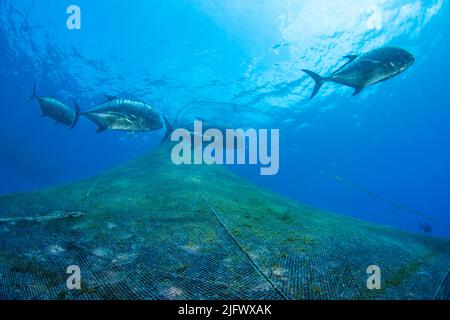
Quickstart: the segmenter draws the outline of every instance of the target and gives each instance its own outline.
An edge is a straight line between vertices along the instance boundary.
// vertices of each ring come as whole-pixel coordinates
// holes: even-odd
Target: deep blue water
[[[450,103],[448,79],[450,72],[450,5],[444,0],[364,0],[320,1],[230,0],[216,1],[184,0],[87,1],[73,0],[22,1],[2,0],[0,4],[0,98],[2,115],[0,119],[0,193],[30,190],[56,185],[91,176],[132,159],[159,145],[163,132],[139,133],[107,132],[95,134],[95,126],[83,118],[72,131],[41,116],[36,101],[26,103],[35,81],[39,95],[52,95],[69,104],[76,99],[84,111],[105,100],[104,95],[117,95],[147,101],[172,120],[183,105],[195,101],[204,101],[190,106],[192,116],[215,113],[233,125],[250,125],[256,128],[279,128],[281,133],[281,159],[280,174],[269,177],[259,177],[259,167],[241,166],[232,167],[241,175],[259,184],[308,204],[340,213],[417,232],[419,217],[406,209],[394,206],[372,196],[377,195],[450,225]],[[364,52],[385,45],[404,47],[415,55],[416,63],[405,73],[394,79],[366,89],[360,96],[351,97],[352,89],[327,83],[314,100],[308,100],[313,84],[300,70],[306,68],[325,74],[342,64],[344,55]],[[66,8],[72,4],[80,6],[82,14],[82,30],[68,30]],[[234,118],[219,102],[241,104],[258,111]],[[433,222],[434,235],[449,237],[449,229]],[[333,174],[358,188],[332,179]]]

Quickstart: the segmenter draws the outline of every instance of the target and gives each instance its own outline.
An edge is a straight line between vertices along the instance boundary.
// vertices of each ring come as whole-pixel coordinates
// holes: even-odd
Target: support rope
[[[346,180],[341,177],[327,173],[322,171],[322,174],[336,181],[344,184],[356,190],[363,192],[376,199],[386,203],[396,208],[405,210],[417,216],[446,228],[450,230],[450,226],[443,222],[438,220],[435,218],[424,214],[417,210],[413,209],[409,207],[376,194],[366,189],[365,188],[354,183]]]
[[[250,262],[253,267],[265,280],[284,300],[289,300],[287,297],[272,281],[260,268],[257,264],[251,257],[249,253],[243,247],[223,222],[214,209],[209,204],[206,199],[202,196],[200,190],[200,196],[203,201],[211,213],[215,218],[221,226],[231,238],[237,246]],[[190,179],[193,185],[194,189],[199,190],[199,189],[192,175],[190,175]]]
[[[226,226],[217,214],[215,210],[211,207],[204,197],[203,200],[211,212],[223,228],[229,235],[233,240],[238,247],[245,255],[248,259],[256,271],[266,280],[283,299],[288,300],[287,296],[283,293],[259,267],[256,262],[252,259],[249,253],[243,247],[231,232]]]
[[[434,300],[448,300],[450,297],[449,287],[450,275],[449,271],[447,271],[439,287],[438,288],[434,297]]]

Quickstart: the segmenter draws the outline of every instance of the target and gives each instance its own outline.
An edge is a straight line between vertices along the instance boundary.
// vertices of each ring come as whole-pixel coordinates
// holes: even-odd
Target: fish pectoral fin
[[[361,93],[364,89],[364,87],[354,87],[355,91],[354,90],[353,96],[355,96]]]
[[[115,111],[111,111],[107,112],[108,115],[113,116],[116,118],[118,118],[123,119],[128,121],[129,120],[135,119],[138,118],[134,115],[132,115]]]
[[[137,116],[133,115],[126,115],[125,117],[127,120],[128,121],[131,123],[137,122],[140,119]]]

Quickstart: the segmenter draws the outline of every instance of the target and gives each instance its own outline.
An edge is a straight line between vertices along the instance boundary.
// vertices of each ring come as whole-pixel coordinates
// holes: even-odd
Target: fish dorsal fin
[[[333,75],[339,72],[340,71],[349,64],[351,63],[359,57],[359,55],[347,55],[343,57],[349,60],[343,65],[331,74]]]
[[[348,55],[344,56],[344,58],[349,59],[348,63],[352,62],[360,56],[358,55]]]
[[[130,114],[126,115],[123,116],[128,122],[133,123],[138,121],[139,119],[136,115]]]
[[[105,95],[106,99],[109,101],[111,101],[119,99],[117,96],[107,95]]]

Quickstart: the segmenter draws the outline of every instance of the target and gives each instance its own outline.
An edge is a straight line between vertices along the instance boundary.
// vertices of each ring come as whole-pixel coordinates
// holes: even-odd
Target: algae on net
[[[433,299],[447,272],[450,259],[449,242],[337,215],[306,206],[248,183],[221,166],[175,166],[170,161],[170,149],[166,146],[116,169],[91,179],[36,192],[22,193],[0,197],[0,299],[303,299]],[[79,264],[82,272],[82,290],[68,290],[66,286],[66,267]],[[382,290],[368,290],[366,269],[369,265],[378,265],[382,270]],[[1,220],[12,217],[40,217],[51,212],[81,212],[86,214],[65,219],[19,219],[15,221]]]

